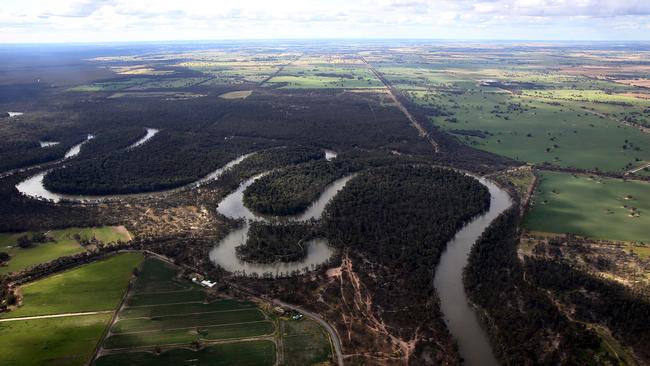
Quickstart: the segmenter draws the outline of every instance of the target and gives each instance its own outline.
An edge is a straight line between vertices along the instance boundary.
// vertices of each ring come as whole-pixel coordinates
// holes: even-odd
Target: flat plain
[[[648,227],[650,227],[650,183],[630,180],[626,181],[611,178],[552,172],[541,172],[539,186],[534,206],[526,220],[525,225],[528,229],[537,231],[574,234],[601,239],[628,241],[649,242]]]
[[[46,235],[52,238],[53,242],[39,243],[35,243],[32,247],[24,249],[17,246],[17,241],[19,237],[24,236],[30,237],[35,233],[31,232],[11,233],[0,233],[0,250],[9,254],[11,258],[4,266],[0,266],[0,275],[22,270],[31,266],[47,262],[63,256],[67,256],[83,252],[88,249],[82,246],[75,237],[77,237],[81,240],[93,238],[103,243],[107,244],[113,242],[130,240],[130,236],[124,227],[110,227],[74,228],[48,231]]]
[[[70,365],[85,365],[92,355],[126,289],[134,268],[138,267],[143,258],[141,253],[128,253],[115,256],[41,279],[21,286],[22,302],[20,307],[8,313],[0,314],[0,347],[3,351],[3,365],[41,365],[45,364]],[[86,315],[74,314],[90,312]],[[20,317],[37,317],[23,319]]]

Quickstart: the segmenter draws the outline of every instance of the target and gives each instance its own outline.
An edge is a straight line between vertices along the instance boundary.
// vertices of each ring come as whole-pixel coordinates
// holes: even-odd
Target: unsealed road
[[[397,105],[398,109],[407,117],[410,122],[412,126],[416,128],[421,136],[427,139],[427,141],[434,147],[434,152],[439,153],[439,147],[437,143],[424,128],[400,101],[396,96],[395,91],[391,84],[371,65],[364,59],[366,58],[361,57],[362,62],[364,62],[370,71],[382,82]]]

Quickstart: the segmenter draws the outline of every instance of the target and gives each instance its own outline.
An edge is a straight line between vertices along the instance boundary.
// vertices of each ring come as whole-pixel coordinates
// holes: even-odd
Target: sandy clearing
[[[249,90],[247,91],[237,91],[229,92],[219,95],[220,98],[225,99],[245,99],[251,95],[253,91]]]

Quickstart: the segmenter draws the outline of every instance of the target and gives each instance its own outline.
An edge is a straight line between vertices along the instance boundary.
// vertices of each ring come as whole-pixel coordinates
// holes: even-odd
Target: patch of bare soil
[[[227,99],[245,99],[251,95],[253,91],[249,90],[247,91],[235,91],[229,92],[219,95],[220,98]]]
[[[612,81],[616,81],[615,82],[627,85],[650,88],[650,79],[618,79]],[[647,98],[642,98],[645,99]]]
[[[579,237],[563,235],[541,235],[530,233],[522,236],[518,250],[521,258],[525,255],[557,260],[569,261],[586,272],[608,278],[628,287],[650,294],[650,259],[644,259],[629,250],[629,244],[620,242],[600,241],[592,240]]]
[[[117,233],[124,234],[127,238],[128,241],[132,240],[132,238],[131,234],[125,226],[121,225],[119,226],[115,226],[114,229]]]
[[[457,365],[460,361],[450,336],[446,329],[442,320],[434,317],[425,320],[421,318],[398,322],[391,316],[396,313],[410,312],[408,308],[397,307],[384,297],[378,295],[389,278],[390,268],[384,268],[361,257],[357,254],[344,253],[339,265],[300,277],[270,281],[257,281],[250,279],[241,279],[246,285],[272,297],[279,297],[285,301],[299,305],[319,314],[336,329],[341,339],[343,353],[347,364],[390,365],[434,364]]]

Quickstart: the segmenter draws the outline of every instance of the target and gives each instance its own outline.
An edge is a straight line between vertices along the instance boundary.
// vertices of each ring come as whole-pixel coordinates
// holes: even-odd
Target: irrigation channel
[[[458,343],[460,356],[464,359],[464,365],[473,366],[477,365],[486,366],[499,365],[491,348],[487,334],[481,327],[478,317],[472,308],[466,295],[463,280],[463,271],[468,261],[469,254],[473,246],[491,222],[512,204],[509,194],[493,183],[483,178],[476,178],[479,182],[488,188],[491,198],[489,210],[485,213],[477,217],[461,229],[448,244],[440,259],[434,278],[434,286],[440,299],[443,316],[449,330]]]

